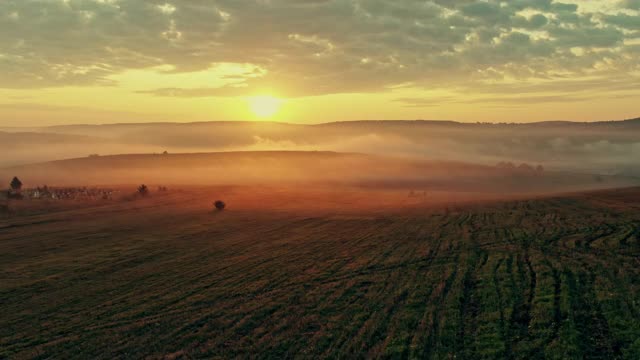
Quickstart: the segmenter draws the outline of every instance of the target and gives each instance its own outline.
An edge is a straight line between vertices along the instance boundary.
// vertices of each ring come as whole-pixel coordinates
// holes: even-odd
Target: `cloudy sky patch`
[[[602,105],[613,117],[632,115],[632,109],[615,101],[639,97],[634,85],[640,85],[640,3],[636,0],[610,1],[581,1],[523,0],[503,1],[435,0],[431,1],[337,0],[6,0],[0,2],[0,95],[26,95],[46,104],[72,97],[79,87],[96,96],[111,92],[110,111],[131,111],[132,106],[121,99],[139,99],[137,113],[159,101],[172,103],[176,114],[189,113],[189,121],[198,118],[214,119],[247,117],[241,110],[233,110],[233,99],[267,93],[297,101],[299,111],[306,100],[311,105],[323,97],[346,119],[372,115],[370,111],[339,108],[354,94],[375,94],[383,96],[381,105],[395,107],[398,118],[440,117],[469,119],[448,101],[438,108],[434,91],[466,97],[455,103],[473,104],[496,93],[513,92],[525,86],[535,95],[524,98],[521,105],[528,108],[556,103],[556,108],[569,114],[569,103],[550,101],[550,97],[585,98],[574,93],[576,86],[582,91],[592,89],[589,102],[604,93]],[[317,116],[296,112],[287,115],[286,121],[318,121]],[[509,114],[486,111],[479,120],[503,119]],[[430,103],[431,112],[420,113],[415,104]],[[396,99],[415,99],[408,110]],[[393,112],[380,109],[380,118],[393,117]],[[577,110],[572,118],[580,119],[584,114]]]

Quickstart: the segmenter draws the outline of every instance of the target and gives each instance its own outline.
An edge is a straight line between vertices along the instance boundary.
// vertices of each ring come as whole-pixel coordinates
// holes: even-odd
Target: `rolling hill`
[[[292,186],[333,185],[424,191],[450,191],[516,194],[521,193],[552,193],[601,188],[608,188],[640,184],[637,179],[623,176],[608,176],[552,171],[537,172],[533,165],[509,168],[448,161],[433,161],[421,159],[352,153],[287,151],[254,151],[250,152],[229,152],[182,154],[140,154],[88,157],[33,164],[0,169],[0,182],[8,183],[13,176],[19,176],[27,186],[52,185],[71,185],[75,186],[125,184],[218,185],[287,185]]]
[[[501,161],[539,163],[550,169],[605,174],[640,175],[640,170],[636,160],[640,155],[640,120],[634,120],[590,123],[550,122],[527,124],[470,124],[447,121],[357,121],[307,125],[266,122],[224,122],[75,125],[48,127],[30,130],[45,134],[33,148],[41,147],[47,150],[35,155],[27,154],[11,147],[4,148],[5,156],[0,161],[1,166],[85,156],[94,153],[109,155],[135,153],[158,153],[166,150],[172,153],[184,153],[230,151],[258,151],[269,150],[353,152],[494,165]],[[88,144],[85,138],[66,138],[67,147],[56,147],[60,135],[90,137],[97,140]],[[2,134],[8,143],[19,143],[21,134]]]

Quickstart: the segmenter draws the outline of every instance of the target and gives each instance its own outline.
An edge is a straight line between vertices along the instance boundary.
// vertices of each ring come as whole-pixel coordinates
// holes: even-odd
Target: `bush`
[[[222,200],[218,200],[214,202],[214,205],[217,210],[220,211],[224,210],[226,206],[225,202],[221,201]]]
[[[149,193],[148,187],[145,185],[143,184],[139,186],[137,190],[140,195],[143,196],[147,196]]]
[[[23,183],[16,177],[14,177],[10,184],[11,189],[15,191],[19,191],[22,189]]]

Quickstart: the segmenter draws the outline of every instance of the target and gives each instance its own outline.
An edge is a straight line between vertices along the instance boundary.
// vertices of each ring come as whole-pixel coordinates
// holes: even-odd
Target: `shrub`
[[[16,191],[20,191],[22,187],[23,184],[22,183],[17,177],[14,177],[10,184],[12,190]]]
[[[220,211],[224,210],[226,206],[225,202],[224,202],[220,200],[216,200],[214,203],[215,208],[219,211]]]
[[[137,190],[140,195],[143,196],[147,196],[149,193],[148,187],[144,184],[143,184],[139,186]]]

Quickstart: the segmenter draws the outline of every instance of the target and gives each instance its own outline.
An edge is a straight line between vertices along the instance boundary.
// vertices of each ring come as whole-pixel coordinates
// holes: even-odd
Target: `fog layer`
[[[322,151],[351,152],[427,160],[454,161],[492,166],[500,162],[541,164],[548,170],[566,171],[610,175],[640,175],[640,119],[616,122],[584,123],[552,122],[529,124],[464,124],[452,122],[420,121],[369,121],[332,123],[317,125],[299,125],[276,123],[229,122],[192,123],[187,124],[165,123],[61,126],[40,128],[4,129],[0,134],[0,167],[4,167],[55,160],[86,157],[92,155],[182,153],[230,151]]]

